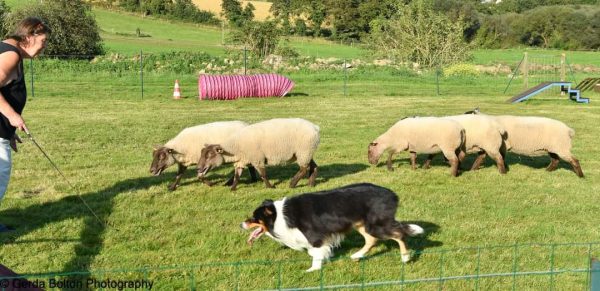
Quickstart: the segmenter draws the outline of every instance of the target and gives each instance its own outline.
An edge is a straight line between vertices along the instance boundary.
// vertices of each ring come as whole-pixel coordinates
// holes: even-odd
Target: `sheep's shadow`
[[[337,178],[358,173],[367,169],[368,165],[359,163],[347,164],[339,164],[318,165],[316,182],[317,184],[324,183],[333,178]],[[273,185],[276,186],[285,182],[289,182],[299,169],[296,164],[290,165],[267,167],[267,176]],[[298,186],[303,186],[307,185],[308,174],[304,178],[299,181]]]
[[[506,171],[510,171],[511,165],[515,165],[519,164],[533,169],[546,169],[551,162],[550,155],[534,156],[534,157],[515,154],[508,152],[505,158]],[[497,166],[495,161],[488,156],[487,156],[484,161],[481,165],[481,169],[486,168],[494,168]],[[463,169],[469,170],[473,163],[476,155],[470,154],[464,162],[463,160]],[[562,169],[573,172],[572,166],[567,162],[561,159],[558,165],[556,170]]]
[[[113,228],[118,231],[118,227],[107,223],[108,219],[112,213],[114,204],[113,199],[123,193],[147,189],[153,186],[164,184],[166,192],[167,184],[163,178],[151,176],[123,180],[98,191],[79,194],[73,194],[54,201],[31,205],[24,208],[13,208],[0,211],[0,215],[2,222],[14,227],[15,231],[0,233],[0,244],[4,245],[13,244],[37,244],[41,242],[62,242],[75,243],[73,255],[58,273],[63,273],[75,271],[84,273],[89,271],[90,266],[94,259],[101,251],[103,247],[103,233],[107,228]],[[79,238],[63,238],[60,233],[56,233],[56,238],[47,238],[31,240],[20,239],[31,233],[44,228],[51,224],[74,219],[83,219],[83,226],[80,233]],[[174,179],[174,174],[166,174],[169,178]],[[86,204],[93,210],[94,214],[84,205]],[[32,251],[38,247],[32,247]],[[26,255],[36,255],[30,253]]]
[[[429,239],[429,236],[439,231],[440,227],[436,224],[425,221],[402,221],[403,223],[420,225],[424,230],[424,234],[413,237],[406,237],[405,241],[408,249],[415,251],[412,260],[417,260],[425,249],[429,248],[442,246],[443,242],[436,241]],[[357,251],[364,246],[364,237],[354,230],[347,235],[345,239],[341,244],[340,248],[336,250],[336,257],[348,257],[353,253]],[[369,259],[386,254],[387,253],[397,251],[399,256],[399,248],[398,243],[392,240],[379,241],[385,246],[385,248],[376,252],[369,252],[364,259]]]

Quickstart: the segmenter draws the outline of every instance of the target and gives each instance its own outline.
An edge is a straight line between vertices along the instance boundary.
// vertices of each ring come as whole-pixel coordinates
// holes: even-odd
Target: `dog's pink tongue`
[[[255,240],[260,237],[263,233],[263,229],[260,227],[259,227],[253,231],[250,235],[247,241],[248,244],[252,245],[254,241]]]

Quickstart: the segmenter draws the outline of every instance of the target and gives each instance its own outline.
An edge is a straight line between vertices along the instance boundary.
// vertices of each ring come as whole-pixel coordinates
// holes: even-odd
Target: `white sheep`
[[[584,177],[579,161],[575,158],[571,152],[572,144],[572,138],[574,137],[575,131],[562,122],[554,119],[544,117],[522,116],[515,116],[505,115],[497,116],[487,115],[492,117],[500,123],[506,130],[506,135],[505,146],[507,151],[520,155],[531,156],[539,156],[547,154],[551,157],[551,161],[547,168],[547,172],[556,170],[560,158],[570,163],[575,173],[580,177]],[[466,113],[471,113],[483,115],[477,109]]]
[[[506,173],[504,158],[505,150],[503,149],[506,132],[502,126],[493,118],[482,115],[465,114],[461,115],[449,116],[444,117],[458,122],[465,130],[465,147],[466,153],[479,152],[477,160],[481,162],[487,154],[496,162],[499,172],[503,174]],[[424,164],[424,168],[429,168],[430,163],[434,155],[429,155]],[[480,163],[475,166],[470,170],[477,170]]]
[[[465,134],[464,128],[456,121],[444,118],[434,117],[411,117],[402,119],[395,124],[371,143],[368,149],[368,159],[371,164],[377,164],[380,157],[386,150],[390,150],[387,165],[389,170],[392,170],[392,157],[395,153],[403,151],[409,151],[411,155],[411,167],[416,170],[416,157],[417,153],[422,153],[433,154],[442,152],[451,165],[451,173],[454,177],[458,175],[458,166],[465,154],[464,150]]]
[[[301,167],[290,182],[290,187],[295,187],[298,181],[308,173],[310,186],[314,186],[317,173],[317,164],[313,161],[313,156],[320,142],[319,127],[306,120],[297,118],[288,118],[286,119],[273,119],[256,123],[248,126],[235,133],[225,142],[208,145],[203,148],[198,165],[198,176],[202,177],[211,169],[222,164],[226,160],[232,160],[234,164],[234,177],[231,190],[235,190],[242,170],[248,165],[254,166],[258,171],[267,188],[274,188],[268,181],[265,168],[266,165],[278,165],[294,161]]]
[[[167,168],[176,163],[178,164],[178,173],[177,171],[175,182],[168,187],[171,191],[176,189],[187,167],[191,166],[197,163],[200,157],[202,148],[206,144],[221,143],[228,139],[233,133],[247,126],[247,123],[240,121],[224,121],[199,125],[183,129],[178,135],[170,140],[164,145],[158,145],[154,147],[153,154],[153,160],[150,169],[151,174],[158,176]],[[256,180],[254,169],[251,167],[250,172],[253,180]],[[202,179],[205,184],[212,185],[209,181]]]

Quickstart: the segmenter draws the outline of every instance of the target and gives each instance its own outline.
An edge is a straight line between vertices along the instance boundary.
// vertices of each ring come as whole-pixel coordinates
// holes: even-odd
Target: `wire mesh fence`
[[[441,69],[433,70],[407,69],[405,64],[390,62],[380,64],[341,59],[316,59],[300,62],[296,60],[282,58],[276,61],[249,65],[247,60],[201,58],[171,63],[176,56],[159,56],[141,53],[130,56],[119,55],[106,57],[99,61],[92,57],[84,58],[66,58],[62,56],[49,56],[31,61],[26,67],[28,88],[31,98],[60,96],[78,98],[90,97],[99,99],[128,98],[143,100],[145,98],[171,98],[175,80],[179,80],[183,96],[190,98],[198,98],[198,78],[200,74],[236,74],[279,73],[286,76],[296,83],[290,95],[339,95],[351,97],[377,94],[385,96],[478,96],[482,97],[492,95],[509,97],[523,91],[526,83],[534,86],[543,81],[555,81],[560,78],[561,70],[553,64],[541,64],[537,66],[531,63],[536,58],[530,57],[526,79],[521,71],[522,60],[516,60],[512,64],[477,68],[466,73],[449,75]],[[582,72],[574,72],[569,66],[566,81],[575,82],[593,74]],[[560,89],[546,91],[545,96],[560,96]]]
[[[401,263],[400,255],[393,251],[369,257],[356,263],[346,258],[338,257],[326,263],[320,271],[305,274],[304,269],[308,267],[310,259],[303,260],[251,261],[208,263],[184,266],[145,267],[130,269],[103,270],[63,273],[30,274],[0,278],[0,282],[21,278],[48,289],[81,288],[102,289],[124,287],[126,283],[142,289],[201,290],[303,290],[352,289],[368,290],[383,287],[387,290],[546,290],[590,290],[600,279],[600,264],[592,264],[593,258],[599,256],[599,241],[584,243],[542,244],[538,243],[471,247],[437,250],[420,250],[415,252],[413,262],[406,264]]]

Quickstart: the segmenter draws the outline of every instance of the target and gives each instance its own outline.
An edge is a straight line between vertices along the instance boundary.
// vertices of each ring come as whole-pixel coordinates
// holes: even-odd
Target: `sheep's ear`
[[[159,144],[155,144],[154,146],[153,144],[153,150],[157,150],[161,148],[163,146]]]

